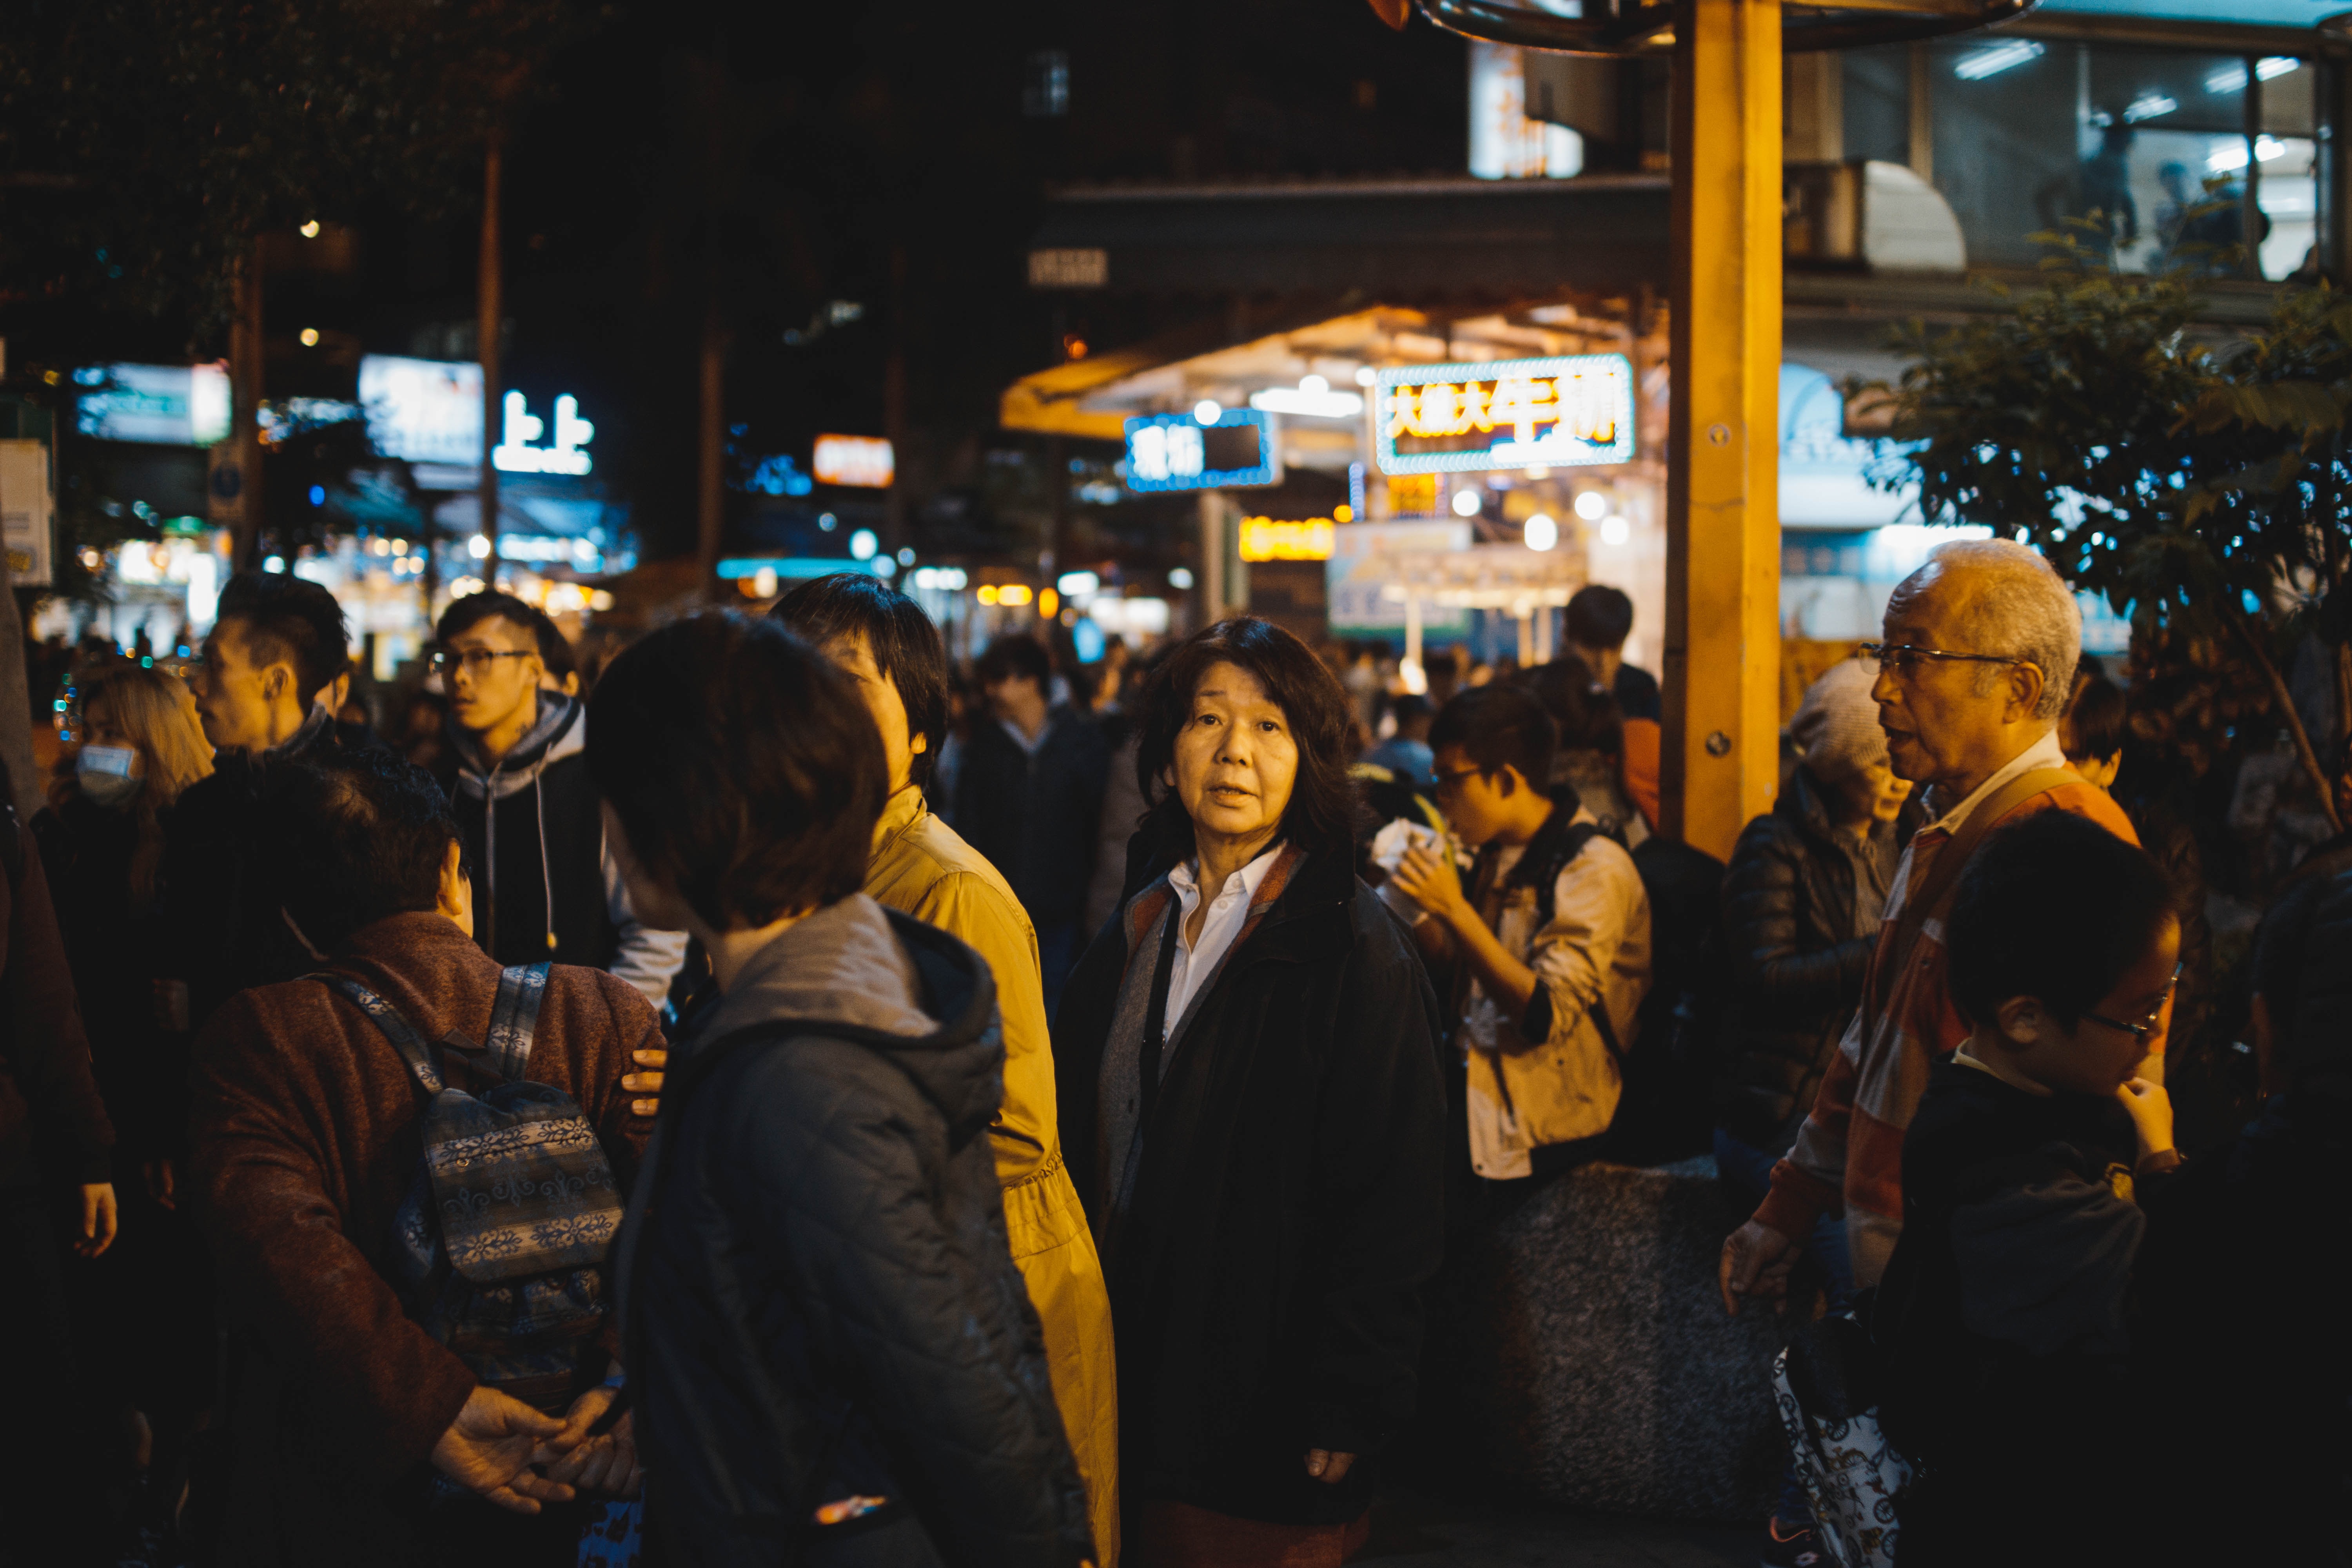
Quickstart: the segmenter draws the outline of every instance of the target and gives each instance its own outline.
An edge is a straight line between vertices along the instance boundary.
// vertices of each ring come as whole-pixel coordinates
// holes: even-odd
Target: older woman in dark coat
[[[1165,662],[1146,696],[1137,770],[1150,806],[1132,857],[1139,883],[1074,973],[1054,1030],[1066,1153],[1103,1253],[1117,1327],[1125,1488],[1137,1568],[1338,1559],[1361,1541],[1379,1454],[1411,1414],[1422,1325],[1419,1294],[1442,1254],[1442,1117],[1435,1001],[1406,931],[1354,875],[1347,698],[1332,676],[1297,637],[1261,620],[1236,617],[1200,632]]]

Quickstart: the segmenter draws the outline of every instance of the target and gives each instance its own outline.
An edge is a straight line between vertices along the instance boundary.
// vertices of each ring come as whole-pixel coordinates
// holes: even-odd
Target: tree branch
[[[2323,813],[2335,829],[2341,833],[2345,825],[2337,814],[2332,784],[2320,762],[2284,676],[2259,637],[2246,612],[2223,601],[2223,613],[2264,673],[2272,690],[2274,702],[2294,741],[2302,764],[2315,784]]]

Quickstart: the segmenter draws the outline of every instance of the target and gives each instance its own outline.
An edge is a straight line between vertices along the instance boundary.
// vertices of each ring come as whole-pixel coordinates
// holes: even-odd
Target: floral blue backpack
[[[478,1048],[453,1031],[439,1044],[464,1053],[495,1085],[478,1096],[447,1086],[432,1050],[398,1010],[356,981],[337,974],[322,978],[366,1014],[400,1054],[428,1100],[419,1124],[423,1155],[411,1191],[395,1214],[392,1269],[410,1317],[459,1356],[481,1382],[554,1415],[581,1392],[580,1368],[592,1353],[607,1310],[602,1267],[623,1213],[624,1201],[594,1129],[569,1093],[524,1078],[549,969],[544,963],[502,971],[486,1040]]]

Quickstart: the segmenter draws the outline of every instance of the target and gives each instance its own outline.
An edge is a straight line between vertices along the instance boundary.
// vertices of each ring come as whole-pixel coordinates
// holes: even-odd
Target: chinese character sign
[[[1633,375],[1630,361],[1621,354],[1594,355],[1383,369],[1378,378],[1378,462],[1384,474],[1404,474],[1544,466],[1582,466],[1626,462],[1633,452]]]
[[[1265,487],[1280,483],[1282,475],[1271,415],[1254,408],[1217,409],[1214,420],[1204,425],[1197,413],[1135,416],[1125,421],[1128,446],[1125,479],[1128,489],[1140,492]]]
[[[1327,517],[1300,521],[1283,521],[1263,516],[1244,518],[1240,528],[1239,552],[1244,562],[1257,563],[1278,561],[1328,561],[1333,553],[1335,521]]]
[[[893,446],[887,438],[835,435],[818,435],[814,445],[812,468],[817,482],[851,487],[886,489],[893,485],[895,475],[895,457]]]

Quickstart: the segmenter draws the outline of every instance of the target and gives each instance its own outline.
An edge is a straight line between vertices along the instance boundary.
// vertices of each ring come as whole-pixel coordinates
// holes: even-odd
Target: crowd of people
[[[2072,595],[2024,546],[1948,543],[1893,595],[1883,637],[1814,681],[1790,720],[1781,794],[1720,866],[1662,831],[1659,682],[1623,660],[1633,605],[1601,587],[1569,606],[1567,654],[1531,670],[1323,649],[1247,616],[1094,668],[1015,633],[960,675],[917,603],[863,573],[801,584],[764,616],[688,615],[589,665],[531,605],[485,591],[443,615],[427,688],[380,732],[352,693],[345,623],[323,588],[274,574],[228,583],[192,682],[122,659],[80,677],[76,734],[31,822],[6,825],[0,1093],[0,1301],[11,1343],[0,1462],[0,1563],[960,1563],[1220,1568],[1343,1563],[1410,1456],[1454,1447],[1438,1346],[1480,1305],[1448,1272],[1478,1238],[1590,1166],[1706,1157],[1744,1214],[1718,1261],[1724,1309],[1779,1308],[1797,1335],[1830,1323],[1884,1447],[1858,1510],[1852,1458],[1804,1440],[1815,1384],[1789,1398],[1790,1462],[1759,1546],[1766,1563],[2335,1560],[2352,1370],[2329,1324],[2352,952],[2352,847],[2321,843],[2285,868],[2247,957],[2252,1121],[2183,1151],[2166,1077],[2175,1044],[2224,1014],[2209,896],[2180,812],[2117,805],[2126,694],[2084,665]]]

